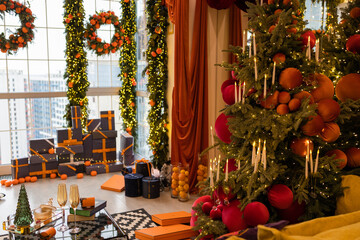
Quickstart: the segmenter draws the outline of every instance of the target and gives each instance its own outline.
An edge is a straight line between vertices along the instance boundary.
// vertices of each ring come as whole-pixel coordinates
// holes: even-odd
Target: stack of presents
[[[117,172],[122,170],[123,166],[117,159],[116,141],[117,137],[117,131],[115,130],[114,111],[100,111],[100,119],[87,119],[87,125],[86,134],[83,134],[81,123],[81,111],[79,106],[71,106],[72,128],[62,129],[57,130],[57,145],[55,145],[54,138],[30,140],[30,148],[29,157],[16,159],[11,160],[13,179],[22,178],[28,176],[36,176],[39,178],[44,178],[48,177],[53,173],[60,175],[65,174],[68,176],[73,176],[77,174],[86,172],[88,174],[96,170],[97,174],[111,172]],[[126,133],[121,135],[121,148],[120,155],[125,164],[130,165],[134,163],[133,141],[133,137]]]

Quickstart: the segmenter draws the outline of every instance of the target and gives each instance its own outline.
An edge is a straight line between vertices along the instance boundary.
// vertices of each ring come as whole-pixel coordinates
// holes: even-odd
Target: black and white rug
[[[112,216],[116,222],[117,222],[121,229],[127,234],[129,239],[136,239],[135,236],[135,230],[138,230],[146,228],[154,227],[158,226],[152,221],[150,214],[146,212],[143,208],[135,210],[114,214]]]

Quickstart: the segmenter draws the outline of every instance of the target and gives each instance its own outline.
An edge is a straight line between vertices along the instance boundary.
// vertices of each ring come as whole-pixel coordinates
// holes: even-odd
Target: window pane
[[[100,96],[99,99],[99,111],[113,110],[112,106],[111,97],[112,96]]]
[[[12,158],[23,158],[28,156],[28,151],[29,137],[26,130],[22,130],[24,131],[12,131],[10,135],[11,135],[11,139],[12,143],[11,147],[12,149]]]
[[[104,41],[108,43],[110,43],[112,36],[110,30],[110,25],[106,24],[104,25],[102,25],[97,31],[97,36],[101,38]]]
[[[99,81],[99,87],[110,87],[111,85],[111,68],[110,61],[98,61]]]
[[[27,59],[28,49],[28,47],[32,47],[34,45],[33,42],[30,42],[26,48],[19,48],[15,53],[14,51],[12,55],[7,55],[7,58],[10,59],[23,60]],[[3,56],[5,59],[5,55],[4,53],[0,53],[4,55],[0,55],[1,58]]]
[[[49,61],[50,77],[50,83],[51,91],[67,91],[66,82],[63,77],[66,69],[66,62],[64,61]]]
[[[120,72],[119,64],[116,60],[115,62],[112,62],[112,87],[120,87],[122,85],[120,79],[121,78],[117,76],[121,73]]]
[[[49,41],[48,39],[49,45],[49,58],[52,59],[66,59],[65,55],[66,43],[65,35],[64,31],[66,30],[62,29],[48,29],[48,33]]]
[[[95,7],[95,0],[84,0],[85,16],[86,21],[84,22],[87,22],[90,15],[92,16],[96,12]]]
[[[7,130],[9,130],[10,126],[9,125],[9,119],[8,104],[8,100],[6,99],[1,99],[0,102],[0,108],[2,111],[2,117],[0,119],[0,131]]]
[[[46,19],[45,4],[45,0],[37,0],[32,2],[30,7],[33,13],[36,17],[34,24],[37,27],[46,27]],[[58,0],[54,0],[50,1],[55,3]],[[37,32],[34,34],[37,35]]]
[[[7,92],[8,88],[7,87],[7,80],[6,65],[5,60],[0,60],[4,64],[0,64],[0,92]]]
[[[9,92],[27,92],[29,87],[28,86],[28,81],[27,62],[24,60],[19,60],[17,61],[13,60],[9,60],[8,63],[8,84]]]
[[[51,110],[52,108],[51,115],[52,115],[51,119],[51,123],[53,128],[62,128],[66,127],[66,120],[64,119],[65,109],[66,106],[68,102],[67,98],[54,98],[52,99],[51,100]]]
[[[45,92],[49,91],[49,87],[48,68],[48,62],[46,61],[29,61],[29,65],[30,85],[30,90],[34,92]]]
[[[110,6],[109,3],[111,1],[107,0],[96,0],[96,10],[99,11],[108,11]]]
[[[47,53],[48,55],[47,48],[47,44],[46,29],[44,28],[37,28],[37,30],[35,34],[34,39],[28,48],[29,54],[29,59],[47,59]]]
[[[138,97],[137,100],[137,110],[138,130],[138,146],[137,151],[142,157],[149,158],[150,156],[150,150],[147,141],[149,134],[149,126],[147,122],[147,117],[150,106],[147,104],[149,100],[147,97]]]
[[[88,109],[90,110],[89,117],[87,118],[91,119],[95,118],[99,118],[98,101],[98,97],[94,96],[90,96],[89,98],[88,96]]]
[[[11,148],[10,143],[11,145],[10,136],[10,132],[0,132],[0,150],[1,148],[0,155],[0,163],[3,164],[10,164],[11,156]]]
[[[310,23],[305,27],[316,30],[321,28],[325,23],[323,25],[322,20],[322,8],[321,3],[312,3],[312,1],[310,0],[306,0],[306,8],[304,18],[304,20],[306,20]]]
[[[30,139],[36,139],[47,138],[51,138],[55,136],[52,133],[50,128],[46,129],[33,129],[30,131],[29,132]]]
[[[50,114],[50,102],[48,98],[40,98],[36,99],[31,99],[31,127],[34,128],[38,129],[43,128],[50,128],[50,119],[51,121]],[[37,136],[41,136],[39,135],[34,135]]]
[[[64,8],[64,1],[60,0],[47,0],[47,15],[48,27],[57,27],[64,28],[63,20]]]
[[[27,126],[30,121],[29,110],[29,104],[28,99],[10,99],[9,101],[10,121],[10,125],[12,130],[26,130]]]
[[[90,83],[90,87],[96,87],[98,86],[97,79],[97,61],[91,60],[89,60],[88,63],[88,80]]]
[[[18,14],[15,15],[14,13],[6,13],[4,18],[5,24],[6,25],[9,27],[10,26],[16,26],[16,28],[20,27],[21,26],[20,19]]]

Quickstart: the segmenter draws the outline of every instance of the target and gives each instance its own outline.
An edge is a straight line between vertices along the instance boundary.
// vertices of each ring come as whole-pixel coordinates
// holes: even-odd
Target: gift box
[[[74,176],[78,173],[84,173],[85,171],[85,165],[83,164],[62,164],[58,166],[58,171],[60,175],[65,174],[68,176]]]
[[[81,125],[81,120],[82,116],[81,114],[81,110],[80,106],[71,106],[71,111],[72,127],[76,129],[83,127]]]
[[[33,155],[37,153],[41,154],[48,153],[50,149],[54,149],[55,145],[54,144],[54,138],[49,138],[51,139],[41,139],[31,140],[29,141],[30,147],[30,154]]]
[[[113,130],[97,130],[92,133],[93,139],[101,139],[116,138],[117,136],[117,131]]]
[[[30,156],[30,164],[36,164],[44,162],[50,162],[57,161],[56,156],[56,154],[36,154],[38,155],[34,155]]]
[[[80,128],[75,129],[73,128],[69,128],[65,129],[61,129],[57,130],[57,134],[58,146],[64,146],[77,145],[82,144],[82,129]]]
[[[27,176],[29,176],[29,169],[28,158],[20,158],[18,159],[12,159],[11,162],[11,168],[12,178],[14,179],[23,178]]]
[[[70,154],[74,154],[74,155],[78,153],[82,153],[83,151],[83,145],[70,145],[72,146],[67,146],[57,147],[56,149],[56,153],[57,155]]]
[[[97,130],[101,130],[101,119],[88,119],[87,122],[87,130],[88,132],[92,132]]]
[[[92,152],[93,148],[93,138],[92,134],[85,134],[87,135],[83,135],[82,141],[83,141],[84,152],[83,153],[85,160],[92,160],[93,154]]]
[[[35,176],[38,178],[44,178],[49,177],[51,173],[57,173],[58,171],[58,161],[48,161],[50,162],[46,162],[29,164],[29,176]]]
[[[86,166],[85,168],[86,174],[91,175],[89,174],[93,171],[96,171],[97,173],[97,174],[113,172],[119,172],[123,169],[123,165],[121,163],[117,162],[115,163],[95,163],[89,166]]]
[[[184,211],[180,211],[176,212],[172,212],[159,214],[152,215],[152,220],[156,223],[162,226],[165,226],[177,224],[182,224],[182,223],[186,224],[190,224],[191,214],[191,213]]]
[[[151,171],[152,165],[150,161],[148,160],[140,159],[142,160],[136,160],[135,163],[135,172],[144,176],[144,177],[148,177],[151,176]]]
[[[58,162],[59,164],[66,163],[70,163],[71,159],[70,158],[70,154],[64,154],[62,155],[58,155]]]
[[[141,240],[157,240],[170,239],[174,240],[181,239],[186,239],[191,238],[197,235],[198,233],[192,229],[192,226],[180,224],[174,224],[176,225],[162,226],[154,227],[150,228],[146,228],[138,230],[135,230],[135,238]]]
[[[143,175],[139,174],[128,174],[124,176],[125,180],[125,196],[130,197],[137,197],[142,195],[142,181]]]
[[[158,198],[160,195],[160,182],[159,178],[151,177],[145,177],[143,178],[142,179],[142,196],[149,199]]]
[[[93,160],[96,161],[100,161],[104,162],[115,161],[116,159],[116,139],[114,138],[109,138],[111,139],[107,139],[93,140],[93,151],[92,149],[93,155]]]
[[[122,152],[119,152],[119,160],[123,162],[122,163],[125,165],[123,166],[127,166],[134,165],[135,161],[135,156],[134,154],[130,155],[122,155]]]
[[[123,154],[128,155],[133,155],[133,146],[134,140],[133,136],[127,133],[121,133],[120,140],[120,150]]]
[[[100,111],[101,122],[101,126],[102,130],[115,130],[114,112],[113,110],[109,111]]]

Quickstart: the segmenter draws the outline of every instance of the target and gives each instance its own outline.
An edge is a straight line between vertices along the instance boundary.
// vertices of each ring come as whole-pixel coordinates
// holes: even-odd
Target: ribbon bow
[[[142,162],[147,164],[147,167],[148,171],[150,177],[151,175],[150,169],[152,169],[149,167],[151,166],[152,167],[153,167],[152,163],[150,161],[143,158],[140,160],[136,160],[135,163],[135,170],[137,165],[137,164]],[[151,165],[149,166],[149,163]]]

